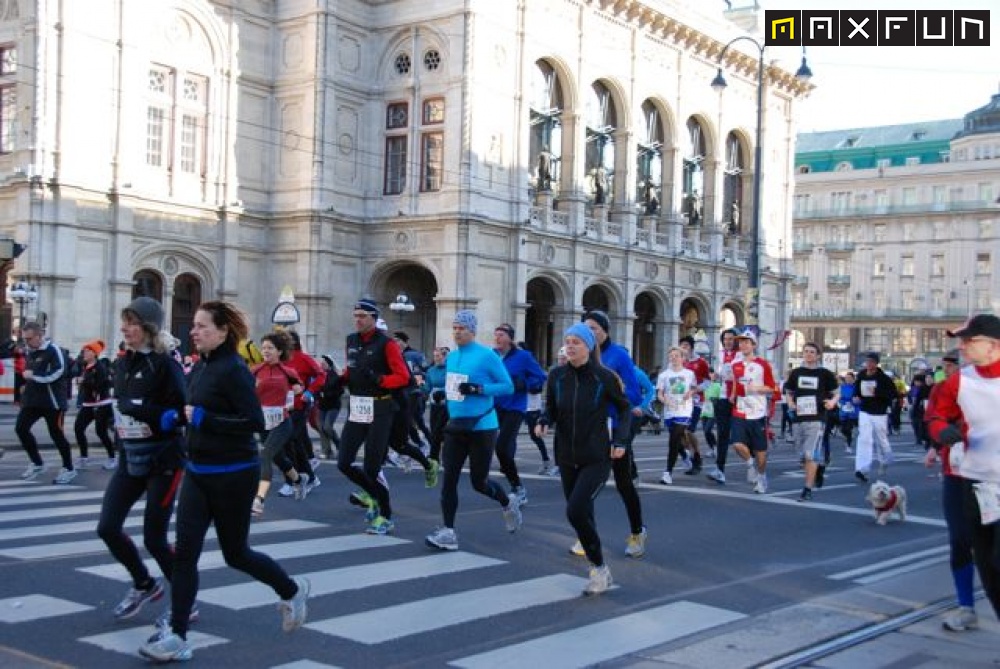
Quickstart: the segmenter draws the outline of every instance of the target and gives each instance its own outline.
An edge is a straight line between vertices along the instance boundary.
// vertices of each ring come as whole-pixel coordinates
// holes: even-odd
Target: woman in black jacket
[[[612,583],[610,571],[604,561],[594,515],[594,500],[604,487],[611,469],[612,459],[623,458],[628,447],[631,422],[629,415],[630,404],[624,392],[621,380],[614,372],[602,365],[594,336],[586,325],[578,322],[566,331],[564,339],[568,363],[552,370],[548,379],[545,412],[535,429],[536,436],[544,437],[550,424],[556,427],[554,450],[567,503],[567,518],[574,529],[590,563],[589,582],[583,594],[595,595],[606,591]],[[613,435],[609,435],[607,424],[609,416],[613,424]]]
[[[117,466],[114,446],[110,434],[112,424],[111,373],[106,361],[99,358],[105,347],[104,342],[98,339],[85,343],[81,353],[81,377],[78,396],[80,405],[74,425],[74,431],[81,456],[75,467],[82,470],[86,468],[89,460],[89,445],[86,435],[86,429],[91,423],[95,423],[95,431],[107,454],[108,459],[103,468],[107,470],[114,470]]]
[[[167,351],[166,333],[161,332],[164,316],[162,306],[150,297],[138,297],[121,312],[121,331],[126,353],[117,360],[114,377],[116,403],[114,407],[115,427],[121,452],[116,468],[105,490],[97,532],[112,554],[129,572],[134,585],[113,611],[117,619],[127,619],[135,616],[147,602],[160,599],[164,592],[162,582],[151,576],[131,539],[123,530],[125,521],[132,508],[142,496],[146,496],[143,529],[144,545],[168,580],[172,579],[173,553],[167,536],[176,494],[183,472],[183,444],[175,421],[163,420],[164,416],[176,416],[186,403],[183,372]]]
[[[247,338],[248,328],[245,318],[232,304],[215,300],[198,306],[190,334],[201,358],[188,377],[188,402],[175,420],[188,423],[188,460],[186,479],[179,496],[177,519],[177,538],[171,594],[171,628],[162,630],[138,651],[156,663],[191,659],[192,649],[186,640],[189,618],[198,590],[198,562],[209,526],[214,522],[220,548],[227,564],[270,586],[281,598],[282,628],[289,632],[304,624],[310,582],[303,578],[292,579],[275,560],[248,547],[248,537],[252,505],[260,475],[259,450],[253,435],[264,430],[265,422],[252,375],[237,351],[238,342]]]

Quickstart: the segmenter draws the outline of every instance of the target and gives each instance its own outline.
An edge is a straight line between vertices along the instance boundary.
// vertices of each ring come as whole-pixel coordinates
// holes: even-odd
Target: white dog
[[[905,521],[907,512],[907,495],[905,489],[899,485],[891,486],[883,481],[879,480],[870,486],[866,499],[872,506],[877,524],[885,525],[893,512],[898,514],[900,521]]]

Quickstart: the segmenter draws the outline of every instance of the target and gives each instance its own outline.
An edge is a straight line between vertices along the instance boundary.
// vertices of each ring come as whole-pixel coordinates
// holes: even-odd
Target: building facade
[[[508,321],[543,361],[552,361],[560,333],[587,308],[608,309],[616,339],[633,348],[639,363],[652,368],[681,333],[701,331],[712,341],[721,325],[745,322],[758,61],[734,46],[721,64],[731,83],[721,96],[709,87],[725,43],[744,32],[721,13],[678,0],[298,0],[92,0],[80,2],[0,2],[0,115],[0,234],[28,245],[25,254],[4,266],[7,278],[31,280],[40,291],[27,316],[44,315],[54,336],[70,347],[96,336],[115,341],[119,309],[138,293],[163,299],[171,330],[185,342],[194,307],[205,299],[231,299],[248,311],[256,336],[270,328],[272,310],[286,287],[293,292],[303,320],[297,326],[310,350],[340,350],[354,300],[365,294],[384,304],[390,327],[409,330],[420,348],[449,341],[451,316],[459,308],[476,308],[484,329]],[[766,338],[788,326],[794,109],[808,88],[783,69],[767,66],[763,115],[761,326]],[[388,310],[399,294],[406,296],[414,311]]]
[[[1000,251],[1000,95],[995,94],[987,105],[954,120],[803,134],[797,141],[794,215],[792,313],[796,335],[792,354],[806,340],[820,341],[829,349],[845,352],[851,363],[869,349],[883,353],[883,365],[904,374],[921,365],[935,365],[954,344],[944,333],[974,313],[1000,310],[1000,277],[994,267]]]

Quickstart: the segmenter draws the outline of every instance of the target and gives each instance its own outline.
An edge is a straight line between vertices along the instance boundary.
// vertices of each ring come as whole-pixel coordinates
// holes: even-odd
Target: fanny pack
[[[468,417],[450,417],[444,428],[444,433],[453,435],[458,434],[471,433],[480,420],[494,410],[492,407],[485,412],[476,416]]]
[[[184,450],[180,437],[167,440],[148,442],[122,442],[126,465],[127,475],[135,477],[145,477],[153,474],[178,469],[183,465],[184,457]]]

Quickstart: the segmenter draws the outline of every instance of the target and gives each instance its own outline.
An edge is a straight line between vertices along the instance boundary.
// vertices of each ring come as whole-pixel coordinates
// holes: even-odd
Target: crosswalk
[[[323,635],[316,638],[372,649],[430,632],[454,633],[467,623],[493,620],[527,611],[563,611],[580,597],[586,581],[577,574],[545,572],[526,579],[504,560],[467,551],[433,552],[404,538],[356,534],[315,536],[331,527],[318,521],[273,519],[253,523],[254,547],[280,560],[292,573],[308,578],[312,585],[312,610],[318,613],[301,634]],[[545,628],[533,636],[527,629],[511,643],[475,647],[476,653],[445,660],[450,666],[471,668],[536,664],[548,667],[586,667],[659,646],[745,618],[741,612],[684,600],[594,620],[592,615]],[[82,578],[99,579],[127,588],[127,572],[111,558],[95,533],[101,494],[76,485],[54,488],[40,483],[4,481],[0,489],[0,558],[26,562],[74,557],[73,571]],[[264,585],[219,569],[226,565],[220,551],[208,549],[200,560],[201,586],[198,597],[202,607],[241,611],[275,606],[275,594]],[[36,582],[32,592],[19,591],[12,583],[7,589],[14,597],[0,598],[0,623],[14,626],[53,622],[68,616],[106,616],[107,602],[73,600],[75,593],[41,592]],[[489,574],[475,587],[446,588],[413,588],[420,595],[338,615],[322,615],[324,599],[379,586],[400,587],[443,575],[463,574]],[[124,625],[76,638],[77,643],[108,653],[108,664],[120,663],[120,654],[133,655],[150,633],[149,624]],[[299,642],[288,646],[288,663],[276,665],[287,669],[331,669],[331,653],[317,651],[324,646]],[[197,652],[235,642],[245,644],[253,640],[225,638],[205,624],[191,631],[188,638]],[[346,566],[306,571],[299,559],[363,552],[365,559]],[[142,527],[141,502],[125,522],[128,528]],[[152,560],[147,560],[153,573],[158,573]]]

